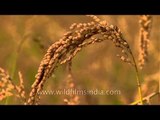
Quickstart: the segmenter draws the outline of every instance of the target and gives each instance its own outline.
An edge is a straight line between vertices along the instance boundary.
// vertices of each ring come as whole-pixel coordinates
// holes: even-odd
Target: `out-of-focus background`
[[[18,71],[21,71],[23,75],[26,93],[29,94],[31,86],[35,79],[35,75],[42,59],[49,46],[56,41],[58,41],[69,28],[72,23],[80,23],[89,22],[93,19],[84,15],[58,15],[42,16],[34,15],[19,16],[5,15],[7,16],[0,15],[0,67],[4,68],[12,77],[15,83],[19,82],[18,81]],[[106,42],[99,43],[89,46],[85,48],[79,53],[76,56],[73,60],[72,70],[76,87],[80,89],[84,89],[88,90],[92,89],[107,90],[119,90],[121,94],[107,95],[83,95],[79,96],[80,100],[80,104],[99,104],[97,105],[104,104],[116,105],[121,104],[129,104],[133,102],[138,99],[137,92],[136,77],[135,73],[134,68],[127,64],[119,60],[116,56],[118,49],[114,47],[113,43],[109,41],[104,41]],[[160,58],[159,54],[160,46],[160,16],[153,16],[153,21],[149,46],[149,52],[148,61],[145,66],[143,70],[140,70],[140,76],[142,80],[143,91],[143,95],[146,96],[158,90],[158,84],[160,69]],[[102,15],[98,17],[102,20],[106,20],[108,24],[112,24],[118,26],[121,30],[125,38],[128,42],[132,50],[137,62],[138,62],[139,38],[139,16],[129,15]],[[54,90],[58,89],[63,88],[64,83],[67,75],[65,65],[58,67],[53,75],[54,76],[47,80],[44,89],[49,90]],[[63,100],[65,97],[65,95],[41,95],[41,104],[64,104]],[[12,96],[7,99],[7,104],[20,104],[19,100]],[[154,97],[151,102],[153,104],[159,104],[159,97]],[[6,99],[0,101],[0,104],[6,104]]]

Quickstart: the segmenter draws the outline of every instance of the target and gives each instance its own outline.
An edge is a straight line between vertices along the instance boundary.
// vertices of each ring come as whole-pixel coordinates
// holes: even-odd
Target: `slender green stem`
[[[17,62],[18,58],[22,48],[23,42],[24,44],[25,38],[23,41],[22,39],[18,45],[17,49],[15,53],[15,57],[13,63],[11,74],[11,78],[14,80],[16,70]],[[9,97],[7,97],[5,103],[5,105],[7,105],[9,101]]]
[[[140,99],[141,104],[143,105],[143,99],[142,95],[141,84],[139,76],[139,74],[136,62],[132,53],[130,49],[130,51],[131,55],[133,60],[136,73],[136,77],[137,81],[138,91]]]
[[[142,97],[143,99],[142,94],[141,85],[138,72],[137,66],[135,64],[136,74],[137,80],[138,90],[141,102],[142,106],[143,104],[143,102]]]

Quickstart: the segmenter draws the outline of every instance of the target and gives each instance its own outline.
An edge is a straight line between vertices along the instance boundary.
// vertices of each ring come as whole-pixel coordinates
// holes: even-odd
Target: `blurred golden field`
[[[18,71],[21,71],[24,80],[24,84],[26,96],[28,96],[40,63],[49,46],[63,37],[63,34],[68,31],[71,24],[76,23],[83,23],[88,22],[92,20],[91,18],[84,15],[0,15],[0,67],[7,71],[13,80],[14,84],[18,84]],[[119,51],[119,49],[115,48],[113,43],[109,41],[104,41],[100,43],[96,43],[86,47],[75,56],[72,62],[72,71],[75,84],[77,89],[88,90],[119,90],[121,94],[107,95],[79,95],[79,104],[90,105],[104,105],[121,105],[130,104],[138,99],[138,93],[137,88],[135,71],[133,67],[121,61],[116,55]],[[140,77],[142,82],[142,89],[143,97],[147,96],[151,94],[160,90],[159,86],[160,76],[160,53],[159,55],[160,47],[160,16],[153,15],[152,29],[150,35],[150,41],[148,51],[148,60],[145,64],[143,70],[139,70]],[[108,24],[112,24],[118,26],[121,30],[125,39],[129,44],[137,63],[138,63],[139,46],[139,31],[140,27],[139,22],[139,15],[96,15],[102,20],[106,20]],[[44,90],[55,90],[60,89],[65,87],[65,81],[67,78],[66,65],[60,65],[55,71],[52,77],[47,80],[44,86]],[[40,104],[54,105],[56,104],[60,105],[65,104],[63,100],[68,96],[65,95],[41,95]],[[13,104],[23,104],[18,98],[13,96],[10,96],[0,101],[0,104],[4,104],[8,105]],[[150,104],[160,104],[160,94],[150,99]]]

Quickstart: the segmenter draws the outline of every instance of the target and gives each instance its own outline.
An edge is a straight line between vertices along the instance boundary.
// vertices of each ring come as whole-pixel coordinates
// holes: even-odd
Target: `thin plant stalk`
[[[22,48],[23,42],[24,44],[25,38],[23,41],[22,39],[18,45],[15,55],[15,59],[14,59],[11,73],[11,78],[14,79],[16,70],[17,62],[18,58]],[[5,103],[5,105],[7,105],[9,100],[9,97],[7,97]]]
[[[140,99],[141,104],[143,105],[143,99],[142,95],[141,84],[138,70],[136,62],[133,55],[131,51],[130,51],[134,64],[135,69],[136,73],[136,77],[137,81],[138,91]]]

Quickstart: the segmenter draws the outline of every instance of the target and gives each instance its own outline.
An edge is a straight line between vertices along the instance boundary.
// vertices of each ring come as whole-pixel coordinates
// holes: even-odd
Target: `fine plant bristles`
[[[65,89],[67,90],[71,90],[72,91],[76,89],[73,77],[72,73],[73,74],[71,70],[72,64],[72,62],[69,62],[67,65],[68,71],[67,80],[65,81],[66,85]],[[68,105],[78,105],[80,103],[79,98],[79,96],[71,92],[70,91],[69,96],[68,94],[64,100],[64,102]]]
[[[141,16],[140,17],[140,21],[139,19],[140,27],[140,41],[139,56],[139,65],[140,69],[142,69],[144,65],[147,60],[148,53],[148,49],[150,40],[150,35],[152,24],[152,16],[150,15],[143,15]]]
[[[25,93],[23,80],[21,72],[19,72],[19,76],[20,84],[18,86],[13,83],[11,77],[9,75],[4,69],[0,68],[0,100],[2,100],[10,96],[16,95],[16,97],[20,98],[24,104],[26,102],[26,98]],[[18,93],[19,94],[14,94],[14,91]]]
[[[43,88],[44,84],[48,78],[52,75],[54,71],[58,66],[66,63],[71,61],[82,48],[92,44],[101,42],[107,40],[111,41],[114,43],[115,47],[120,48],[121,52],[121,55],[117,55],[121,60],[127,63],[132,65],[135,68],[137,76],[137,82],[141,103],[143,103],[142,98],[142,94],[141,90],[140,83],[137,66],[133,55],[129,45],[127,41],[124,39],[122,34],[120,30],[117,26],[112,25],[108,25],[107,21],[102,21],[97,17],[93,15],[89,15],[89,17],[93,18],[93,21],[86,23],[73,23],[70,28],[70,30],[66,33],[64,35],[61,39],[50,46],[40,64],[37,75],[35,77],[35,81],[32,86],[32,90],[31,90],[27,104],[32,105],[30,104],[35,104],[35,101],[37,101],[37,93],[41,91]]]

